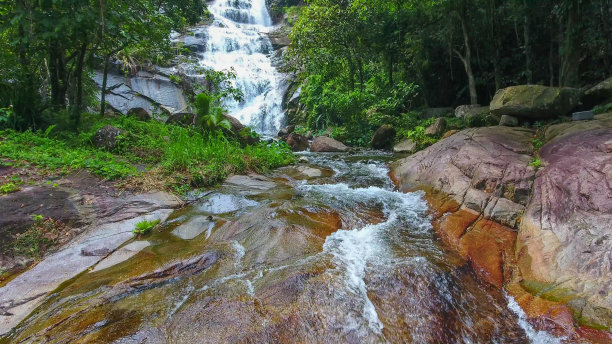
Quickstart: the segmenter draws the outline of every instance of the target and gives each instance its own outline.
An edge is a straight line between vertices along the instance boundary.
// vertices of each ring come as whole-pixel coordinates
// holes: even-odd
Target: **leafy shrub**
[[[11,182],[1,185],[0,186],[0,194],[4,195],[16,192],[20,190],[20,188],[12,182]]]
[[[231,130],[231,123],[223,116],[222,109],[215,107],[211,108],[212,97],[205,93],[201,93],[196,96],[195,104],[198,116],[199,116],[199,123],[202,128],[209,131],[213,131],[221,129]]]
[[[537,169],[541,167],[542,163],[539,157],[534,157],[532,161],[529,164],[529,166],[531,166]]]
[[[593,112],[596,114],[601,114],[609,112],[612,112],[612,102],[610,103],[598,105],[593,109]]]
[[[144,220],[137,223],[132,231],[134,234],[139,235],[143,235],[147,234],[161,222],[160,218],[152,221]]]

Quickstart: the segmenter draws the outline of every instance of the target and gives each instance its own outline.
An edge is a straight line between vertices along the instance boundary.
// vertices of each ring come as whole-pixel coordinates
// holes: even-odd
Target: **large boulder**
[[[597,105],[612,102],[612,77],[611,77],[603,81],[586,91],[583,97],[582,102],[587,108],[591,108]]]
[[[315,138],[311,144],[311,152],[346,152],[349,148],[341,142],[326,136],[320,136]]]
[[[289,134],[293,133],[295,129],[295,127],[294,125],[290,125],[286,127],[280,129],[277,135],[279,137],[284,140],[285,139],[289,136]]]
[[[517,256],[522,278],[522,284],[536,288],[535,292],[544,292],[550,295],[562,296],[581,317],[583,321],[612,328],[612,250],[612,180],[612,122],[608,128],[597,129],[568,125],[556,129],[552,140],[540,149],[539,155],[544,167],[538,173],[527,208],[521,222],[517,244]]]
[[[414,153],[418,149],[418,145],[412,140],[410,139],[406,139],[397,144],[393,147],[393,152],[396,153]]]
[[[246,126],[242,124],[239,120],[232,116],[226,113],[223,114],[223,115],[225,119],[226,119],[230,122],[231,126],[231,131],[235,134],[240,133],[244,128],[245,130]]]
[[[508,115],[516,117],[520,119],[537,120],[541,120],[568,115],[579,103],[581,94],[578,89],[568,88],[557,88],[535,85],[522,85],[502,89],[497,92],[490,104],[490,109],[492,113],[499,116]]]
[[[435,122],[433,124],[426,128],[425,133],[426,135],[433,136],[437,136],[441,135],[446,132],[444,131],[446,130],[447,122],[445,118],[437,118]]]
[[[475,117],[488,115],[490,113],[490,109],[488,106],[474,105],[461,105],[456,108],[454,112],[455,117],[463,119],[469,119]]]
[[[151,115],[150,114],[146,109],[138,107],[134,108],[133,108],[128,111],[127,115],[130,116],[134,117],[142,121],[147,121],[151,119]]]
[[[300,135],[296,133],[293,133],[289,134],[286,141],[293,151],[304,151],[308,149],[309,142],[307,137]]]
[[[383,125],[378,129],[377,129],[373,136],[371,140],[371,146],[376,149],[386,149],[391,147],[395,138],[396,132],[395,128],[390,125]]]
[[[115,127],[107,125],[97,131],[92,138],[92,143],[98,148],[105,149],[110,151],[114,151],[118,148],[121,136],[125,135],[125,131]]]

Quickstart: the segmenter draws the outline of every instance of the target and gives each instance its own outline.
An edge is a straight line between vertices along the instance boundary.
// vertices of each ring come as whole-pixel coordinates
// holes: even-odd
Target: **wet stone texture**
[[[612,197],[610,166],[612,157],[607,143],[612,142],[612,114],[604,114],[591,121],[553,125],[546,132],[547,143],[537,152],[543,163],[538,171],[529,166],[531,150],[529,141],[533,133],[524,129],[496,127],[465,130],[394,164],[390,174],[397,185],[404,191],[424,189],[431,207],[436,233],[443,243],[468,261],[479,278],[497,287],[504,286],[523,308],[534,326],[576,341],[611,342],[612,338],[604,329],[612,327],[612,320],[610,253]]]
[[[478,342],[523,343],[529,339],[508,306],[505,296],[498,290],[480,282],[476,272],[443,249],[435,237],[422,193],[401,193],[393,191],[386,176],[385,157],[330,157],[314,159],[318,164],[309,168],[334,170],[334,176],[295,179],[289,175],[299,171],[277,172],[273,178],[249,177],[236,178],[187,208],[176,211],[145,240],[151,246],[144,247],[142,239],[125,246],[116,253],[141,250],[126,260],[73,278],[44,300],[37,309],[8,336],[0,339],[11,342],[184,343],[330,343],[370,343],[393,342],[436,343]],[[214,226],[209,236],[202,234],[185,241],[172,233],[179,227],[213,216]],[[227,204],[251,204],[244,210],[235,210]],[[367,186],[364,181],[371,181],[378,186]]]

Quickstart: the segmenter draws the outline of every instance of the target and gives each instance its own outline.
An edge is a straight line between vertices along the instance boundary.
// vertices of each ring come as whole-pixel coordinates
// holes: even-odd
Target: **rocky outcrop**
[[[293,133],[289,134],[286,141],[293,151],[304,151],[308,149],[309,142],[307,137],[300,135],[296,133]]]
[[[342,143],[336,140],[326,136],[320,136],[315,138],[311,144],[311,152],[346,152],[348,149],[348,147]]]
[[[108,74],[106,101],[113,110],[122,114],[127,115],[132,109],[142,109],[150,114],[159,114],[163,113],[168,114],[189,110],[189,106],[184,93],[183,88],[175,84],[167,75],[153,71],[139,71],[133,75],[126,76],[117,72],[112,72]],[[101,87],[103,78],[103,74],[97,70],[94,74],[94,81]]]
[[[134,117],[142,121],[147,121],[151,119],[151,114],[146,110],[142,108],[136,107],[137,108],[133,108],[128,111],[127,115],[130,116]]]
[[[488,115],[490,113],[490,109],[488,106],[474,105],[462,105],[457,107],[454,112],[455,117],[463,119],[469,119],[475,117]]]
[[[414,141],[410,139],[406,139],[397,144],[393,147],[393,152],[396,153],[415,153],[418,147],[417,145]]]
[[[499,125],[502,126],[514,127],[518,126],[519,122],[517,118],[513,116],[507,115],[502,115],[500,119]]]
[[[583,325],[612,328],[612,257],[609,249],[612,245],[612,169],[612,113],[597,116],[595,121],[570,122],[551,126],[546,131],[546,144],[537,152],[542,163],[538,171],[529,165],[534,153],[530,142],[535,132],[523,128],[495,127],[464,130],[392,165],[391,176],[402,191],[425,190],[434,215],[434,225],[437,234],[446,245],[464,257],[481,279],[497,287],[504,286],[524,309],[535,326],[569,338],[611,338],[607,332],[599,332]]]
[[[377,129],[372,138],[370,143],[373,149],[387,149],[391,147],[395,138],[396,132],[395,128],[390,125],[383,125],[378,129]]]
[[[56,180],[56,187],[39,187],[25,188],[21,191],[0,199],[0,206],[3,210],[3,214],[9,214],[7,226],[13,228],[13,232],[23,230],[22,225],[28,225],[23,219],[29,219],[32,212],[64,221],[70,229],[61,237],[60,244],[65,244],[33,267],[22,273],[0,288],[0,335],[4,334],[21,321],[44,300],[47,295],[65,281],[88,269],[133,237],[131,231],[136,223],[143,220],[166,219],[182,202],[174,196],[161,192],[138,194],[118,190],[109,182],[100,181],[85,171]],[[12,268],[9,266],[0,266],[2,270]],[[0,236],[6,236],[7,232],[0,232]]]
[[[433,124],[426,128],[425,133],[426,135],[433,136],[437,136],[442,135],[445,131],[447,126],[447,122],[445,118],[437,118],[435,122]]]
[[[490,104],[490,109],[492,113],[499,116],[508,115],[516,117],[520,119],[535,120],[539,120],[568,115],[579,103],[581,94],[578,89],[568,88],[557,88],[535,85],[522,85],[502,89],[497,92]]]
[[[587,108],[591,108],[597,105],[602,104],[609,102],[612,102],[612,76],[591,88],[586,91],[583,97],[582,102]]]
[[[109,151],[113,151],[118,148],[121,136],[126,134],[124,131],[118,128],[108,125],[106,125],[100,129],[94,134],[92,138],[92,142],[96,147],[108,150]]]
[[[544,165],[535,180],[532,194],[521,223],[517,244],[517,256],[523,284],[532,286],[539,292],[544,290],[548,293],[562,295],[569,300],[568,304],[588,322],[612,328],[612,253],[612,156],[612,129],[595,129],[559,135],[540,149],[539,155]]]

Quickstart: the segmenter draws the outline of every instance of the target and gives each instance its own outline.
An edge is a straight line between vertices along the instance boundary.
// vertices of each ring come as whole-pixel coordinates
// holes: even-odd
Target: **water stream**
[[[387,175],[387,164],[394,157],[380,153],[368,152],[361,154],[305,154],[310,163],[278,170],[268,179],[251,179],[238,183],[230,182],[213,190],[187,208],[176,211],[160,230],[143,239],[151,244],[133,257],[110,267],[85,273],[66,283],[11,334],[12,341],[131,343],[151,342],[206,343],[254,342],[355,343],[406,342],[423,343],[557,343],[557,339],[531,328],[514,302],[500,291],[479,282],[465,261],[445,251],[433,233],[426,204],[421,193],[395,193]]]
[[[277,134],[283,116],[282,101],[284,89],[282,85],[282,76],[272,64],[271,56],[273,52],[271,43],[266,33],[272,29],[272,21],[266,7],[265,0],[217,0],[208,6],[209,10],[214,17],[214,22],[206,30],[206,48],[200,60],[201,65],[219,71],[233,70],[236,75],[234,86],[240,89],[244,95],[244,101],[240,102],[229,100],[224,104],[231,115],[237,118],[243,123],[263,134]]]

